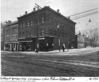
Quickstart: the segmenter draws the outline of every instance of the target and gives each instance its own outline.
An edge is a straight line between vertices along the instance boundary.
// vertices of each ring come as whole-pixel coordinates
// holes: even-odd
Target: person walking
[[[38,53],[39,49],[39,44],[37,42],[37,48],[36,46],[35,52]]]
[[[65,44],[62,45],[63,53],[65,50]]]

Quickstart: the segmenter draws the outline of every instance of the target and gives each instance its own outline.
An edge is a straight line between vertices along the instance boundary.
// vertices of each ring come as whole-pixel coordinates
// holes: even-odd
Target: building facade
[[[77,47],[80,48],[92,47],[96,47],[96,45],[97,44],[93,43],[92,39],[87,36],[83,34],[79,33],[77,36]]]
[[[5,38],[4,32],[5,24],[1,23],[1,50],[4,50],[4,45],[5,39],[4,36]]]
[[[77,35],[77,47],[80,48],[85,48],[85,36],[80,33]]]
[[[18,22],[12,22],[6,25],[4,30],[5,38],[4,46],[4,50],[14,51],[18,51]]]
[[[58,11],[54,11],[54,10],[47,6],[46,7],[36,10],[35,9],[30,13],[25,12],[24,16],[18,17],[18,36],[19,46],[19,50],[35,50],[39,49],[41,51],[51,50],[56,49],[60,49],[63,44],[65,44],[66,47],[73,48],[77,47],[75,37],[75,22],[74,22],[60,14],[59,11],[58,9]]]

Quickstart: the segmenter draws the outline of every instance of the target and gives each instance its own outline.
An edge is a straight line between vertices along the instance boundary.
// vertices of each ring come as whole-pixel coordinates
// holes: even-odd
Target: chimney
[[[34,13],[36,10],[34,7],[33,9]]]
[[[27,11],[25,11],[25,15],[27,15]]]
[[[66,17],[69,19],[70,19],[70,16]]]
[[[59,13],[59,9],[57,9],[57,13]]]

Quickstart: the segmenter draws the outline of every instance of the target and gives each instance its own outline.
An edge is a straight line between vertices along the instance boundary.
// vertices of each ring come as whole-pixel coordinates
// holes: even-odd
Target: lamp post
[[[60,30],[59,32],[60,25],[58,23],[57,28],[57,36],[59,33],[59,36],[56,37],[58,37],[58,41],[59,51],[60,51]]]
[[[36,51],[38,54],[39,48],[39,44],[38,37],[39,39],[38,33],[39,29],[38,31],[39,21],[39,12],[37,11],[37,19],[36,17],[37,21],[37,38],[36,42],[37,40],[36,45]],[[37,10],[40,10],[39,9],[39,7],[36,3],[37,8],[36,6]]]

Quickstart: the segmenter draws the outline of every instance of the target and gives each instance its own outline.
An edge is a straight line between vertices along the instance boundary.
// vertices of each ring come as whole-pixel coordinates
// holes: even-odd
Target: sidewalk
[[[98,51],[99,51],[99,47],[93,47],[95,48],[90,47],[86,48],[74,49],[68,49],[68,52],[66,48],[64,53],[62,50],[58,51],[60,50],[55,50],[46,52],[40,51],[37,53],[33,51],[16,51],[18,52],[14,51],[13,52],[11,51],[1,51],[1,52],[14,53],[20,53],[25,54],[29,55],[27,54],[32,55],[70,55],[70,56],[74,55],[78,55],[83,54],[92,53]]]
[[[98,51],[99,51],[99,47],[94,47],[96,48],[87,47],[89,48],[85,48],[75,49],[69,49],[67,52],[66,48],[64,53],[62,50],[58,51],[60,50],[56,50],[45,52],[41,51],[43,52],[39,51],[38,53],[32,51],[28,52],[30,51],[26,52],[28,51],[22,52],[19,53],[30,54],[44,55],[78,55],[83,54],[92,53]]]

